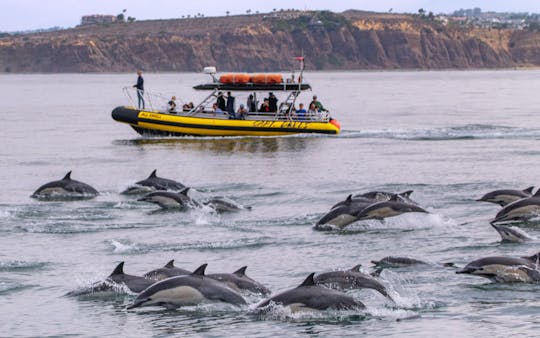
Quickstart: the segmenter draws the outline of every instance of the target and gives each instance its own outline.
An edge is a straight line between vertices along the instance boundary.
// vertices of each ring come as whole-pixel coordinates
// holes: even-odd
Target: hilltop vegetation
[[[138,21],[85,26],[50,32],[0,37],[0,72],[128,72],[138,68],[148,71],[199,71],[206,65],[216,65],[221,71],[260,71],[289,70],[295,66],[293,57],[303,54],[306,58],[306,68],[314,69],[420,69],[524,67],[540,65],[540,33],[535,31],[503,28],[497,29],[445,24],[428,16],[347,11],[343,13],[286,11],[277,13],[218,17],[201,17],[170,20]]]

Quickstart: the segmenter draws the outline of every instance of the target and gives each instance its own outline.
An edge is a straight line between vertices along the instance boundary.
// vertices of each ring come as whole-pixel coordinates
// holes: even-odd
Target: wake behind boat
[[[117,121],[129,124],[135,131],[142,135],[183,136],[276,136],[303,133],[338,134],[340,130],[340,123],[331,117],[329,111],[321,107],[309,110],[309,106],[302,111],[297,103],[299,97],[303,92],[311,90],[311,86],[303,81],[303,65],[298,80],[291,79],[284,82],[282,74],[257,74],[235,73],[224,74],[217,78],[215,67],[205,67],[204,72],[212,76],[212,82],[195,86],[194,90],[210,91],[209,95],[197,105],[185,105],[179,109],[153,109],[152,104],[158,98],[159,102],[167,102],[164,98],[145,92],[146,103],[151,109],[139,109],[133,106],[119,106],[112,111],[112,118]],[[248,98],[253,103],[244,105],[245,111],[240,112],[234,108],[218,107],[219,102],[224,98],[223,92],[228,92],[234,99],[238,108],[241,102],[248,102]],[[274,106],[266,107],[268,98],[261,99],[268,93],[270,100],[274,99]],[[130,100],[134,102],[128,88],[124,88]],[[281,103],[277,97],[281,97]]]

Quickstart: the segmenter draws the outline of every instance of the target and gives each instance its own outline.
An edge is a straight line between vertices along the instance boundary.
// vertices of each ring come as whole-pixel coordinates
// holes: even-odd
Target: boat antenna
[[[302,56],[298,56],[297,55],[296,60],[300,62],[300,73],[298,81],[299,89],[300,91],[301,87],[301,84],[303,80],[303,72],[305,68],[305,65],[303,53],[302,51]]]

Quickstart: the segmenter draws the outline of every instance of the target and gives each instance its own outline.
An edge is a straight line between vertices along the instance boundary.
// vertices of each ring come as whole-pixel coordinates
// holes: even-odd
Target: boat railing
[[[329,122],[329,111],[324,111],[304,114],[301,116],[297,115],[294,110],[296,99],[299,91],[288,96],[279,106],[276,112],[251,111],[246,114],[246,120],[257,119],[280,121],[294,121],[317,122]],[[170,114],[189,116],[195,116],[199,114],[205,114],[212,113],[212,106],[216,101],[219,90],[215,89],[198,104],[189,109],[182,109],[182,105],[177,102],[177,108],[175,112]],[[172,97],[166,94],[144,90],[143,97],[145,101],[145,110],[169,114],[167,103]],[[128,98],[131,106],[138,107],[138,100],[137,89],[133,87],[124,87],[123,90]],[[224,116],[228,116],[228,112],[224,112]]]
[[[167,111],[167,103],[171,100],[172,96],[161,93],[144,90],[143,94],[145,110],[156,111]],[[137,107],[138,105],[138,89],[131,87],[124,87],[123,90],[132,106]]]

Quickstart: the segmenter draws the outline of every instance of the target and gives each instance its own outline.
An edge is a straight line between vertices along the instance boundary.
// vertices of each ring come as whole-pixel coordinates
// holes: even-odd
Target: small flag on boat
[[[304,57],[302,56],[298,56],[297,55],[296,60],[301,61],[305,60],[304,59]]]

